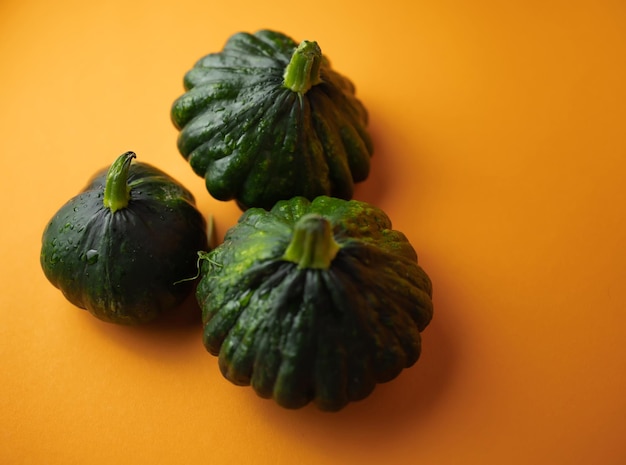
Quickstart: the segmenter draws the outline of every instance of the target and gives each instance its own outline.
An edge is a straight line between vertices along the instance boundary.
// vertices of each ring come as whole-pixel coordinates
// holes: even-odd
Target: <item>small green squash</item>
[[[230,37],[221,52],[210,54],[200,59],[184,78],[185,93],[174,102],[171,109],[172,122],[179,129],[178,148],[197,174],[205,178],[209,194],[220,200],[235,199],[242,209],[249,207],[271,208],[277,201],[300,195],[311,199],[321,194],[347,199],[352,198],[354,185],[368,177],[373,146],[367,129],[368,117],[365,107],[355,96],[355,87],[351,81],[333,70],[316,42],[306,41],[299,43],[279,32],[262,30],[253,34],[241,32]]]
[[[196,208],[194,198],[190,192],[167,174],[146,163],[133,163],[135,153],[127,152],[117,158],[110,167],[95,174],[82,191],[60,208],[47,225],[43,233],[40,260],[45,276],[73,304],[88,311],[100,320],[120,324],[139,324],[149,322],[164,312],[177,306],[193,291],[195,283],[187,278],[196,274],[198,250],[209,250],[205,219]]]
[[[416,252],[404,235],[393,229],[388,216],[381,210],[364,202],[320,196],[311,201],[301,197],[280,201],[269,211],[258,208],[248,209],[227,233],[223,243],[203,256],[200,281],[196,293],[203,312],[203,342],[209,353],[218,356],[219,368],[226,379],[237,385],[251,385],[259,396],[272,399],[285,408],[301,408],[312,401],[320,410],[337,411],[350,402],[366,398],[378,383],[389,381],[418,360],[421,350],[421,333],[431,321],[433,312],[431,280],[418,264]]]

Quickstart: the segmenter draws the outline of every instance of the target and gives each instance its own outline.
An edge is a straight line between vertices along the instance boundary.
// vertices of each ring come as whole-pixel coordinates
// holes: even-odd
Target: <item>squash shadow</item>
[[[115,343],[132,351],[164,361],[175,362],[181,358],[190,345],[201,346],[201,334],[202,330],[201,311],[195,297],[195,292],[192,292],[181,305],[164,313],[154,321],[146,324],[132,326],[118,325],[101,321],[89,316],[92,321],[92,329],[96,330]]]
[[[370,160],[370,170],[368,178],[361,182],[355,184],[354,188],[353,199],[363,201],[379,207],[386,204],[389,197],[396,198],[400,195],[404,196],[407,194],[397,192],[403,187],[395,181],[398,172],[404,172],[408,169],[412,171],[411,176],[414,185],[419,185],[421,171],[414,160],[409,167],[405,164],[407,157],[416,158],[419,154],[420,148],[415,146],[415,141],[397,132],[393,126],[388,124],[384,120],[372,119],[369,126],[369,130],[374,146],[374,150]]]
[[[382,135],[390,133],[377,121],[372,121],[368,129],[373,142],[374,149],[370,161],[370,169],[368,177],[363,181],[355,184],[354,188],[353,199],[366,202],[375,205],[379,205],[390,189],[389,180],[391,179],[387,153],[390,153],[386,138]]]

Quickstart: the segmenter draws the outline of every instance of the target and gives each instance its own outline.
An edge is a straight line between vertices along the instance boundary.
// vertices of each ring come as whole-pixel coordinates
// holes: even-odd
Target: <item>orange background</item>
[[[4,0],[0,3],[0,133],[2,214],[0,276],[0,464],[377,464],[483,464],[616,465],[626,463],[625,261],[626,149],[626,4],[621,0],[555,1],[524,0],[362,1],[273,2],[144,1]],[[424,334],[422,360],[366,399],[332,415],[310,407],[291,412],[225,381],[201,343],[201,327],[192,314],[193,300],[182,316],[139,329],[105,324],[70,305],[45,279],[39,265],[40,237],[46,222],[95,172],[126,150],[172,174],[194,192],[202,213],[214,215],[218,239],[241,213],[233,204],[214,201],[177,151],[168,109],[182,91],[182,75],[204,54],[220,50],[228,35],[272,28],[298,39],[317,40],[337,71],[350,77],[369,112],[376,150],[371,177],[357,189],[356,197],[379,205],[411,240],[434,283],[435,318]]]

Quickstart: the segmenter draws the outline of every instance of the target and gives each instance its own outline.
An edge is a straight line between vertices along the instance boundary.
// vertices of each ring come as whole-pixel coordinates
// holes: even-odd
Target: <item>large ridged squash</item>
[[[368,115],[364,105],[355,97],[355,87],[351,81],[334,70],[316,42],[306,40],[298,43],[283,33],[262,29],[254,34],[241,32],[230,37],[221,51],[203,56],[184,76],[185,93],[175,100],[171,109],[171,118],[178,131],[178,149],[198,175],[204,177],[208,193],[220,200],[235,200],[242,208],[255,207],[271,208],[276,201],[302,195],[310,200],[321,194],[347,199],[353,196],[354,184],[368,178],[373,145],[367,129]]]
[[[282,407],[298,408],[312,402],[321,410],[335,411],[370,394],[378,383],[390,381],[417,361],[421,352],[421,333],[430,323],[433,313],[431,280],[418,263],[416,252],[404,234],[392,228],[391,221],[383,211],[365,202],[320,196],[311,201],[301,197],[278,202],[270,211],[258,208],[248,209],[227,233],[223,243],[202,257],[201,277],[196,294],[203,313],[203,341],[207,351],[217,357],[222,374],[235,385],[251,385],[260,397],[273,398]]]

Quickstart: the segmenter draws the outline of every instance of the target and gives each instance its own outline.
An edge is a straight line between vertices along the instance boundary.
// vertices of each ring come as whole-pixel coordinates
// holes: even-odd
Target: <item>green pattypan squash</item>
[[[171,109],[172,122],[179,129],[178,148],[197,174],[205,178],[209,194],[220,200],[235,199],[242,209],[253,207],[271,208],[276,201],[298,196],[311,199],[322,194],[347,199],[353,196],[354,184],[368,178],[373,145],[367,129],[368,117],[365,107],[355,96],[355,88],[351,81],[333,70],[316,42],[306,40],[299,43],[279,32],[262,30],[253,34],[240,32],[230,37],[221,51],[202,57],[184,77],[185,93],[174,102]]]
[[[320,196],[311,201],[301,197],[280,201],[269,211],[259,208],[248,209],[227,233],[223,243],[203,256],[200,280],[196,294],[203,311],[203,340],[207,351],[218,357],[219,366],[224,376],[236,385],[251,385],[259,396],[273,399],[284,408],[298,408],[312,402],[321,410],[337,411],[350,402],[366,398],[378,384],[392,380],[403,370],[417,362],[421,352],[421,333],[430,323],[433,313],[431,280],[418,263],[415,250],[403,234],[393,229],[388,216],[381,210],[364,202]]]

